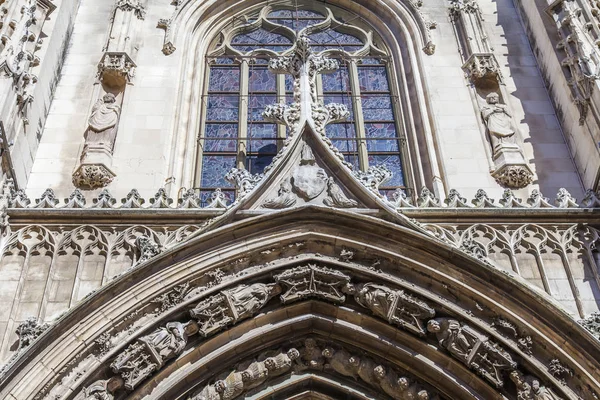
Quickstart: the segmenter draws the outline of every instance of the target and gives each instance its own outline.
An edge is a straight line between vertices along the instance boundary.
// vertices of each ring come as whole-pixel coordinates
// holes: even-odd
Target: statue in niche
[[[487,105],[483,106],[481,110],[481,114],[487,128],[492,146],[494,155],[503,148],[518,148],[515,141],[515,129],[513,128],[512,117],[506,105],[499,102],[499,93],[493,92],[486,96]]]
[[[112,152],[112,150],[116,136],[121,109],[121,107],[117,104],[115,95],[111,93],[107,93],[103,97],[99,99],[93,107],[88,121],[89,125],[85,135],[86,145],[95,145],[105,147]]]

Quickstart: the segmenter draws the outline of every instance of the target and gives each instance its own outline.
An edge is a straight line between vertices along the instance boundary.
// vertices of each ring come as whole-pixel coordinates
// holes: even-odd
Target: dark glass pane
[[[255,174],[263,173],[264,169],[273,161],[274,154],[270,153],[266,153],[262,154],[260,153],[257,155],[250,155],[246,157],[246,168],[250,173]],[[274,149],[276,150],[276,145]]]
[[[393,114],[391,100],[390,96],[386,95],[362,95],[362,103],[363,113],[365,121],[393,121]]]
[[[288,92],[293,92],[293,88],[294,80],[292,76],[288,74],[285,74],[285,91]]]
[[[238,67],[211,67],[210,71],[209,86],[209,91],[239,92],[240,72]]]
[[[204,155],[202,162],[201,186],[207,188],[227,187],[228,188],[233,186],[232,184],[225,180],[225,176],[230,170],[236,166],[236,156],[214,155]]]
[[[239,113],[239,96],[235,95],[218,95],[212,94],[208,96],[207,113],[206,121],[237,121]]]
[[[369,155],[369,166],[373,166],[382,165],[386,166],[393,174],[392,178],[388,181],[382,185],[386,187],[395,186],[404,186],[402,167],[399,155]]]
[[[360,89],[362,91],[389,91],[389,86],[387,76],[386,67],[358,67],[358,74]]]
[[[244,53],[250,52],[254,50],[261,49],[266,49],[271,50],[277,52],[282,52],[290,48],[290,46],[288,45],[232,45],[232,47]]]
[[[342,66],[338,70],[331,73],[322,74],[323,92],[346,92],[350,90],[350,87],[348,71],[346,67]]]
[[[201,190],[200,193],[201,206],[205,207],[209,205],[211,202],[211,197],[214,192],[213,190],[209,191]],[[235,192],[232,190],[223,190],[222,192],[226,198],[227,199],[227,203],[228,205],[232,203],[235,199]]]
[[[328,29],[321,32],[314,33],[309,35],[312,44],[317,45],[321,44],[346,45],[361,45],[363,44],[361,40],[355,36],[339,32],[332,29]]]
[[[342,152],[356,152],[356,135],[353,123],[342,123],[340,124],[331,124],[326,126],[326,135],[331,139],[334,146]]]
[[[275,104],[277,101],[276,95],[250,95],[248,101],[249,113],[249,117],[250,121],[263,121],[262,113],[265,109],[267,105]]]
[[[238,124],[206,124],[205,129],[203,150],[206,152],[215,152],[224,151],[233,152],[237,151],[237,144]]]
[[[272,22],[286,26],[291,29],[297,32],[309,26],[322,22],[322,20],[312,19],[273,19]]]
[[[234,60],[235,59],[226,57],[222,57],[220,58],[216,58],[215,60],[215,64],[234,64]]]
[[[365,58],[361,60],[361,64],[365,65],[380,64],[382,63],[380,59],[374,58]]]
[[[291,44],[291,40],[284,36],[267,30],[262,28],[257,29],[257,30],[243,34],[234,37],[231,43],[234,44],[276,44],[283,45],[287,44]]]
[[[277,148],[276,142],[277,134],[277,126],[274,124],[248,124],[248,153],[255,153],[266,152],[277,153]]]
[[[249,73],[249,92],[276,92],[276,78],[274,74],[270,72],[267,68],[261,67],[251,67]]]
[[[346,106],[350,112],[350,117],[349,115],[348,121],[349,121],[353,120],[354,116],[354,114],[351,96],[347,95],[325,95],[324,98],[324,103],[326,104],[333,103],[337,103],[346,105]]]

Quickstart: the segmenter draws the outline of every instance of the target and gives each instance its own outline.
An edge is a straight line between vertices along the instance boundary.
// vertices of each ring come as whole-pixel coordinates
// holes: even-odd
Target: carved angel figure
[[[433,319],[428,322],[427,327],[428,331],[435,334],[441,346],[446,349],[456,357],[464,361],[466,361],[473,347],[473,344],[466,335],[463,334],[460,324],[457,320],[449,319]]]
[[[483,106],[481,110],[481,114],[488,130],[490,139],[494,153],[505,147],[515,148],[517,146],[515,142],[515,131],[513,127],[512,118],[505,104],[499,103],[499,95],[495,91],[486,96],[487,105]]]
[[[89,126],[85,134],[86,144],[91,144],[105,146],[111,151],[113,147],[116,136],[121,109],[116,103],[116,99],[113,93],[108,93],[99,99],[93,107],[88,121]]]
[[[358,372],[358,368],[360,364],[360,359],[352,355],[343,349],[335,350],[331,347],[327,347],[323,350],[322,354],[329,362],[324,366],[344,376],[350,376],[356,379]]]
[[[292,362],[300,357],[300,354],[298,350],[294,348],[292,348],[285,353],[281,353],[273,357],[270,357],[265,360],[264,363],[269,372],[269,376],[272,377],[280,375],[290,370],[292,366]]]
[[[138,339],[143,342],[157,354],[161,358],[163,363],[168,360],[175,357],[182,352],[186,345],[188,338],[184,324],[177,322],[170,322],[164,327],[158,329],[148,335]]]
[[[278,196],[274,198],[266,200],[262,205],[262,207],[272,209],[281,209],[293,206],[296,203],[297,199],[296,195],[292,193],[292,186],[288,178],[279,184],[281,185],[278,191]]]
[[[307,338],[304,343],[305,346],[303,350],[302,359],[307,367],[315,369],[322,369],[324,362],[322,352],[318,346],[316,341],[312,338]]]

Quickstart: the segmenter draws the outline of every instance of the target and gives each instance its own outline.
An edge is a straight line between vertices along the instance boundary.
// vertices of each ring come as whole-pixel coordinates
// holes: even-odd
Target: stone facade
[[[600,308],[600,155],[600,90],[599,5],[590,0],[357,0],[257,2],[198,0],[6,0],[0,4],[1,167],[0,223],[0,397],[13,400],[161,398],[212,399],[275,396],[283,398],[508,399],[592,399],[600,397],[598,319]],[[252,163],[263,155],[252,151],[255,123],[273,128],[275,149],[263,169],[255,170]],[[368,117],[370,97],[389,96],[394,121]],[[209,125],[235,127],[227,152],[211,147]],[[234,64],[239,87],[211,86],[209,76]],[[205,168],[226,153],[234,162],[211,178],[214,185],[205,184]],[[349,125],[356,136],[353,155],[331,131]],[[395,142],[396,150],[378,148],[370,135],[383,125],[395,132],[378,143]],[[228,98],[237,105],[234,118],[224,102],[210,118],[210,95]],[[252,89],[256,70],[275,76],[272,89]],[[395,171],[373,160],[396,152],[402,163]],[[348,79],[337,89],[328,89],[324,75]],[[370,67],[385,71],[385,85],[365,73]],[[268,39],[262,49],[242,50],[262,35]],[[327,49],[327,36],[336,35],[337,49]]]

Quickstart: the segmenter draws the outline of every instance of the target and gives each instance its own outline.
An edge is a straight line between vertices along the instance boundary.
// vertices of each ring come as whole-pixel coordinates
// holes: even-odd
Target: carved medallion
[[[297,194],[298,194],[306,200],[311,200],[319,196],[327,187],[327,175],[323,169],[315,165],[301,165],[292,172],[293,181],[293,186]]]

